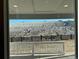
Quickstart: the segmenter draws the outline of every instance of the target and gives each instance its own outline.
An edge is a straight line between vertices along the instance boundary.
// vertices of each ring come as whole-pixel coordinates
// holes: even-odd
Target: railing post
[[[52,34],[50,39],[51,39],[52,42]]]
[[[22,37],[20,37],[21,39],[21,43],[22,41]]]
[[[60,35],[60,39],[62,40],[62,35]]]
[[[32,42],[32,55],[33,59],[34,59],[34,42]]]
[[[42,42],[42,35],[40,35],[40,38]]]
[[[70,36],[70,39],[72,39],[72,33]]]

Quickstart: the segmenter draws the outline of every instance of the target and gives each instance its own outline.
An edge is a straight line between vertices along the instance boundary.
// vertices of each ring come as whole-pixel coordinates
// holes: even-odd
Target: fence
[[[60,41],[62,42],[55,41],[51,42],[52,41],[48,42],[10,42],[9,46],[10,44],[10,55],[15,55],[20,54],[18,55],[25,54],[32,54],[30,55],[39,54],[49,54],[56,55],[60,55],[64,54],[64,42]]]
[[[56,35],[45,36],[39,35],[41,36],[36,36],[24,37],[12,37],[10,38],[10,42],[14,42],[19,41],[20,42],[24,41],[28,42],[35,41],[53,41],[66,40],[71,39],[75,39],[75,35],[60,35],[56,36]]]

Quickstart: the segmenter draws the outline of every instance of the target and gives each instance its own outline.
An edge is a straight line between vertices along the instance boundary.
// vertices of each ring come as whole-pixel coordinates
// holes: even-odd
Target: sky
[[[15,25],[16,23],[25,22],[31,22],[29,23],[34,22],[52,22],[61,21],[59,20],[64,21],[70,21],[68,20],[73,21],[75,20],[73,19],[9,19],[9,24],[11,25]]]

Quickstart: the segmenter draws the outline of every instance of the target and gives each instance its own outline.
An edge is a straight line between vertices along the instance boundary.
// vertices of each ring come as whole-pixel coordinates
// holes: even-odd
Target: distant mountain
[[[30,23],[22,22],[24,23],[18,23],[17,25],[13,26],[10,27],[10,36],[26,36],[39,35],[56,35],[56,33],[61,34],[59,35],[70,34],[74,34],[75,29],[74,24],[75,26],[75,22],[73,21],[59,21],[55,22],[44,22]]]
[[[66,26],[75,26],[75,22],[73,21],[66,21],[64,22]]]

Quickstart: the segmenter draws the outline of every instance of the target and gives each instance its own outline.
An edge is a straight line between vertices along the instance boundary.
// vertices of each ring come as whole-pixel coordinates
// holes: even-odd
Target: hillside
[[[75,30],[74,24],[76,24],[72,21],[59,21],[57,22],[41,22],[33,23],[35,22],[31,23],[24,22],[20,23],[15,24],[17,25],[11,26],[10,27],[10,36],[26,36],[39,35],[57,35],[57,33],[60,35],[68,35],[76,33],[74,32]]]

